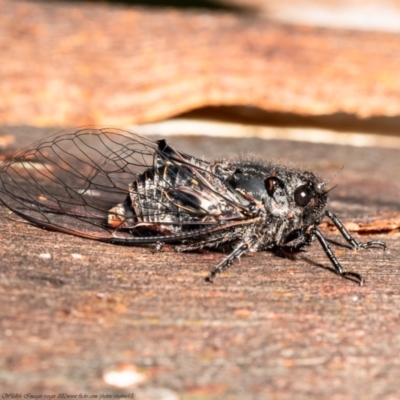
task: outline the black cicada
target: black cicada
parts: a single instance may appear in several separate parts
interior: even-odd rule
[[[153,141],[125,131],[112,129],[86,129],[43,140],[31,148],[18,153],[10,160],[4,163],[0,171],[0,198],[3,204],[21,217],[41,227],[87,238],[118,244],[137,245],[154,243],[159,250],[163,244],[175,244],[178,251],[187,251],[204,248],[227,248],[231,252],[206,278],[210,281],[244,253],[277,249],[285,253],[298,252],[316,237],[339,275],[363,283],[363,279],[358,273],[344,271],[317,227],[325,216],[329,217],[353,248],[362,249],[374,246],[386,247],[383,242],[375,240],[361,245],[346,230],[338,218],[326,208],[328,197],[325,183],[312,173],[254,160],[221,160],[210,162],[177,151],[164,140]]]

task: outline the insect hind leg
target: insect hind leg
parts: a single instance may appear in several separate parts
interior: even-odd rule
[[[205,279],[206,282],[212,283],[216,275],[223,272],[225,270],[230,267],[231,264],[248,250],[254,243],[258,239],[254,236],[247,241],[241,241],[234,249],[220,264],[215,267]]]
[[[380,240],[370,241],[365,243],[361,243],[351,236],[340,220],[332,211],[326,210],[325,213],[326,216],[331,219],[331,220],[348,243],[356,250],[365,249],[372,247],[378,247],[382,248],[386,251],[386,243]]]

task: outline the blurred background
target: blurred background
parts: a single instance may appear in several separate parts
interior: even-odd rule
[[[73,127],[85,125],[111,125],[130,129],[147,134],[200,134],[222,136],[274,138],[367,146],[400,147],[398,136],[400,121],[400,1],[284,0],[278,2],[270,0],[122,1],[18,1],[0,0],[0,121],[4,137],[8,127],[25,125],[37,127]]]

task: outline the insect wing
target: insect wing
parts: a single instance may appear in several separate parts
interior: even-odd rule
[[[207,171],[209,163],[176,151],[164,141],[155,142],[126,131],[111,129],[85,129],[44,140],[16,154],[12,159],[5,162],[0,169],[0,201],[18,215],[34,224],[47,228],[84,237],[105,241],[135,243],[153,242],[187,235],[196,236],[198,232],[205,232],[219,225],[218,219],[207,217],[217,214],[221,196],[208,179],[213,175]],[[131,201],[133,206],[133,216],[120,214],[117,205],[129,206]],[[152,185],[150,189],[142,186]]]
[[[46,139],[16,154],[13,158],[2,165],[0,173],[1,185],[0,200],[15,213],[37,225],[83,236],[98,238],[107,238],[111,233],[105,224],[108,210],[126,197],[129,183],[153,162],[153,157],[157,144],[151,141],[120,130],[82,130]]]

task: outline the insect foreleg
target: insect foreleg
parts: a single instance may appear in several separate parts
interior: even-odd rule
[[[364,280],[360,274],[354,272],[348,271],[344,271],[342,267],[334,254],[326,240],[318,229],[315,227],[312,228],[310,233],[316,237],[320,243],[325,253],[331,262],[334,267],[337,274],[343,277],[357,280],[360,286],[364,284]]]
[[[257,240],[257,236],[252,236],[249,240],[245,241],[241,241],[227,257],[213,270],[211,272],[205,279],[208,282],[212,283],[214,278],[217,274],[221,273],[226,269],[237,259],[249,249]]]
[[[283,249],[288,248],[286,249],[293,250],[299,249],[302,247],[311,243],[312,239],[312,236],[309,231],[311,227],[305,227],[292,231],[290,235],[289,236],[285,238],[285,240],[280,243],[279,242],[279,247]]]
[[[325,213],[326,216],[331,219],[334,224],[346,240],[353,248],[357,250],[364,249],[375,246],[377,247],[381,247],[385,250],[387,245],[382,241],[377,240],[375,241],[370,241],[364,244],[359,242],[350,235],[350,234],[343,225],[340,220],[335,214],[328,210],[326,210]]]

